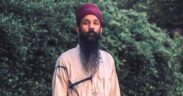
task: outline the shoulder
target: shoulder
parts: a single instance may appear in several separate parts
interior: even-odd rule
[[[72,55],[77,53],[77,48],[75,47],[76,48],[72,48],[64,52],[60,55],[60,58],[62,58],[66,59]]]
[[[55,66],[60,65],[64,65],[68,63],[72,57],[77,55],[78,51],[76,47],[74,48],[72,48],[62,53],[57,59],[57,64],[56,62],[57,65]]]
[[[113,60],[113,58],[111,54],[103,50],[100,50],[100,52],[101,56],[111,60]]]
[[[114,60],[111,54],[105,51],[101,50],[100,51],[101,57],[103,61],[104,62],[110,66],[110,67],[114,66]]]

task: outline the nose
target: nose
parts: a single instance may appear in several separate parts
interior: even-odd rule
[[[91,22],[89,25],[89,29],[92,28],[94,29],[94,26]]]

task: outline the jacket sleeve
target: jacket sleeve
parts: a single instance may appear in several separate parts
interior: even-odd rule
[[[116,73],[115,64],[112,65],[114,65],[112,69],[112,74],[110,84],[111,82],[111,85],[110,96],[121,96],[120,93],[120,89],[117,75]]]
[[[64,65],[64,64],[63,60],[59,59],[58,59],[56,64],[56,68],[55,66],[52,82],[52,96],[67,96],[67,93],[68,79],[67,69]]]

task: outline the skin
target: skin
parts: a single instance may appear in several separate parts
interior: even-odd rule
[[[80,26],[77,26],[76,30],[78,34],[79,32],[79,28],[80,28],[82,32],[88,32],[90,28],[93,28],[95,32],[100,33],[98,32],[102,32],[102,28],[99,20],[95,15],[86,15],[81,21]]]

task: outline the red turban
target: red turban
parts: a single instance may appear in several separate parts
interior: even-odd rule
[[[97,6],[97,5],[91,3],[87,3],[82,5],[81,5],[77,11],[76,12],[77,27],[78,26],[80,25],[82,19],[87,15],[92,14],[90,15],[95,15],[99,20],[102,27],[102,14],[100,10]]]

